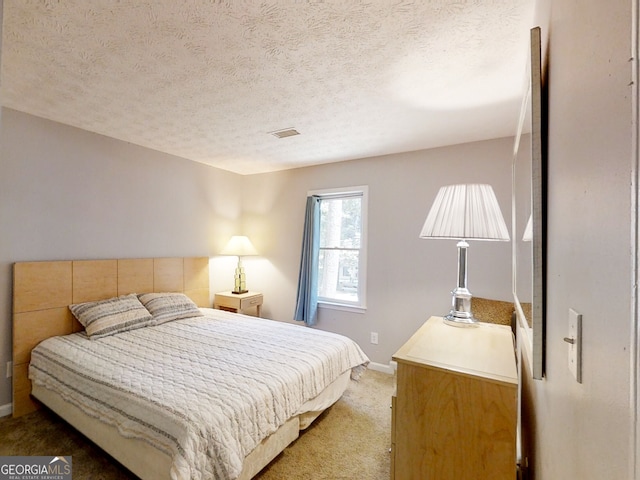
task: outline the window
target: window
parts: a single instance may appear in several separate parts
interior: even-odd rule
[[[318,301],[324,305],[365,308],[366,260],[366,225],[367,187],[354,187],[354,188],[326,191],[310,192],[319,197],[320,220],[318,276]]]

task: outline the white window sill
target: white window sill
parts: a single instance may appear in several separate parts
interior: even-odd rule
[[[324,308],[349,312],[363,314],[367,311],[365,306],[350,305],[344,304],[334,303],[323,301],[319,301],[317,305],[321,308]]]

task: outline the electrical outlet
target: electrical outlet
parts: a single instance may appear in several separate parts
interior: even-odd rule
[[[570,308],[569,313],[568,336],[563,339],[568,345],[568,367],[574,377],[578,383],[582,383],[581,361],[582,331],[582,315]]]
[[[13,367],[12,361],[8,361],[6,365],[6,378],[10,378],[12,377],[12,373]]]
[[[371,344],[373,344],[377,345],[378,343],[378,333],[376,332],[371,332],[370,336],[370,340]]]

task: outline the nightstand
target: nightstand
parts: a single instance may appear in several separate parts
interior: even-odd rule
[[[249,292],[241,294],[235,294],[230,291],[220,292],[215,294],[214,303],[214,308],[237,313],[246,313],[243,311],[255,308],[257,317],[261,317],[261,309],[263,302],[263,294],[261,293],[249,291]]]

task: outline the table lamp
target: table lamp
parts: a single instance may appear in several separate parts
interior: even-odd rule
[[[467,288],[467,240],[509,241],[509,235],[498,203],[491,185],[473,184],[465,185],[449,185],[441,188],[436,197],[419,236],[426,239],[456,239],[458,251],[458,277],[457,286],[452,292],[452,309],[444,318],[445,323],[455,326],[472,326],[478,323],[471,311],[471,294]]]
[[[232,291],[233,294],[238,294],[247,293],[248,291],[246,287],[246,278],[241,259],[244,256],[257,255],[258,253],[248,237],[244,236],[232,236],[225,247],[221,252],[222,255],[238,256],[238,262],[234,276],[234,287]]]

